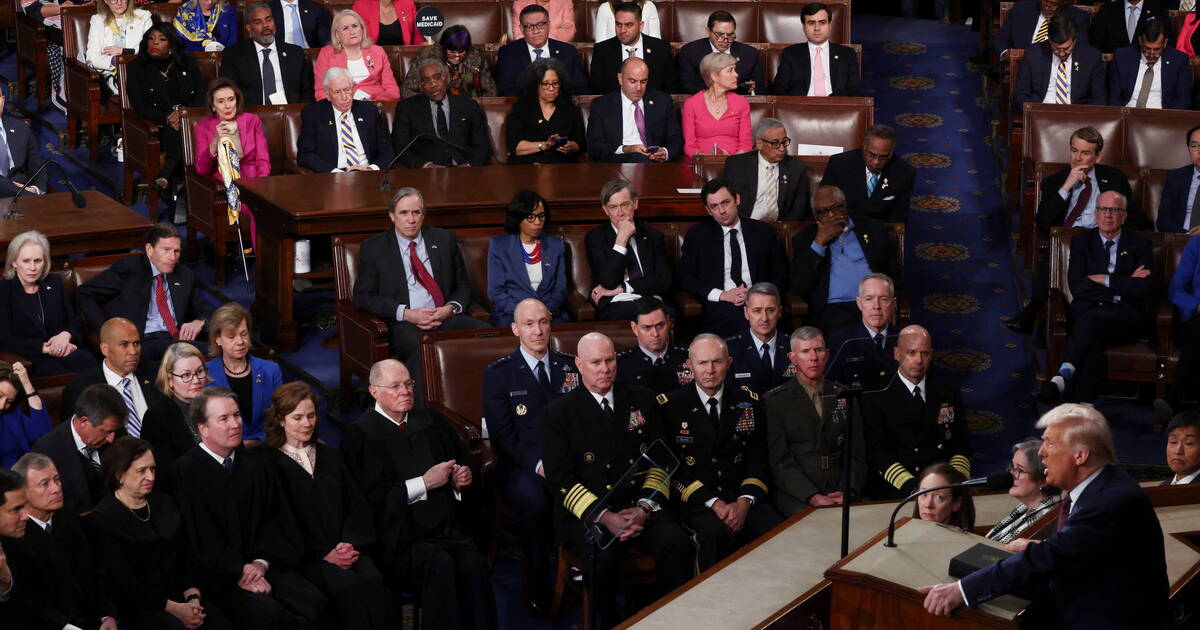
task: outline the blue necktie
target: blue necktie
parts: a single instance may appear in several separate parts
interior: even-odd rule
[[[878,182],[879,176],[878,174],[871,174],[867,184],[867,196],[870,197],[873,193],[876,188]]]
[[[539,48],[534,50],[536,60],[540,60],[543,53],[543,49]]]
[[[308,47],[306,42],[298,9],[298,1],[292,2],[287,5],[292,13],[293,23],[291,35],[292,43],[303,48]]]
[[[127,414],[126,429],[129,434],[134,437],[140,437],[141,427],[141,420],[137,415],[131,387],[131,377],[127,376],[120,381],[122,385],[122,396],[127,408]]]
[[[226,470],[231,470],[233,466],[233,460],[230,456],[223,459],[222,464]]]

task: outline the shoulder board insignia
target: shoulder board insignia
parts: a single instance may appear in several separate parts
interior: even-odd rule
[[[626,348],[628,349],[623,350],[616,355],[619,357],[624,357],[629,355],[637,348]]]
[[[505,362],[509,359],[508,355],[497,359],[491,363],[486,367],[490,368],[499,365]]]
[[[759,400],[759,397],[754,391],[750,390],[748,386],[743,385],[740,389],[746,391],[751,398],[751,399],[756,401]]]
[[[656,398],[657,402],[660,404],[666,404],[668,401],[668,397],[664,394],[658,394]]]

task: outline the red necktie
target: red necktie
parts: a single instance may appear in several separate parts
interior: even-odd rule
[[[178,338],[178,330],[177,325],[171,313],[168,303],[165,286],[165,274],[160,274],[156,277],[155,290],[155,300],[159,313],[168,332],[172,338]]]
[[[1065,495],[1061,505],[1060,511],[1058,515],[1055,531],[1060,531],[1065,525],[1069,517],[1072,502],[1069,493]]]
[[[445,303],[443,295],[435,280],[422,263],[417,253],[415,242],[410,242],[409,250],[410,262],[413,272],[417,277],[418,282],[429,292],[437,307],[442,307]]]
[[[1090,180],[1085,180],[1084,188],[1079,195],[1076,204],[1067,217],[1063,224],[1064,227],[1072,227],[1084,211],[1090,199],[1091,193],[1091,187]]]

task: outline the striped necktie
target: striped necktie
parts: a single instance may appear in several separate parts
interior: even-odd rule
[[[1048,40],[1048,33],[1049,19],[1043,18],[1040,24],[1036,30],[1032,39],[1032,43],[1040,43]]]
[[[764,205],[768,209],[761,219],[769,221],[774,221],[778,220],[779,213],[778,208],[778,186],[779,180],[776,163],[767,165],[767,185],[764,191]]]
[[[1056,74],[1055,85],[1055,103],[1060,104],[1070,104],[1070,94],[1067,71],[1067,62],[1060,60]]]
[[[354,135],[351,126],[350,116],[349,112],[344,112],[340,114],[339,129],[339,135],[342,146],[346,156],[346,161],[349,166],[357,165],[361,163],[361,156],[358,148],[354,140]]]
[[[121,391],[124,402],[127,408],[127,419],[126,428],[129,434],[134,437],[140,437],[141,427],[142,423],[136,412],[136,406],[134,402],[131,385],[132,377],[127,376],[121,379],[121,383],[122,387]]]

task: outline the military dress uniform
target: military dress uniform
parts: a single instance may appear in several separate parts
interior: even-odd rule
[[[531,593],[536,600],[544,599],[551,584],[549,551],[552,540],[552,499],[544,478],[537,474],[537,467],[542,458],[542,427],[545,410],[549,402],[579,386],[579,374],[572,355],[550,350],[547,356],[550,365],[546,376],[547,384],[542,384],[519,349],[485,367],[483,382],[483,405],[490,438],[500,456],[496,471],[498,486],[506,502],[514,508],[519,526],[517,536],[530,566]]]
[[[775,485],[775,505],[786,517],[808,507],[808,499],[814,494],[829,494],[840,490],[843,461],[843,451],[847,424],[852,427],[851,453],[850,500],[861,498],[867,472],[862,417],[857,405],[851,405],[849,400],[836,398],[836,386],[825,380],[816,403],[797,379],[792,380],[768,392],[764,398],[768,418],[768,454]]]
[[[668,393],[693,382],[694,376],[686,364],[688,357],[688,350],[677,345],[668,347],[660,362],[651,359],[649,355],[638,346],[619,352],[617,359],[617,381],[627,384],[644,386],[658,394]]]
[[[782,521],[781,515],[767,502],[769,472],[766,444],[766,418],[757,394],[745,387],[724,387],[715,405],[708,405],[709,397],[692,384],[657,398],[663,409],[667,441],[681,461],[672,484],[683,522],[696,533],[699,544],[699,569],[705,570],[743,544],[750,542],[767,532]],[[732,504],[744,496],[750,497],[752,503],[741,530],[733,535],[710,508],[717,499]],[[714,422],[713,407],[717,408]]]
[[[796,372],[788,357],[790,350],[790,337],[777,330],[774,341],[773,357],[768,365],[761,349],[762,343],[749,331],[725,339],[732,361],[727,380],[735,388],[747,387],[752,392],[766,392],[794,377]]]
[[[917,489],[919,471],[926,466],[939,462],[947,462],[970,479],[970,465],[967,426],[960,389],[929,375],[925,380],[921,399],[916,398],[899,375],[885,390],[863,396],[861,403],[868,433],[868,460],[873,471],[870,489],[872,498],[881,499],[907,496]]]
[[[547,409],[543,430],[544,469],[556,506],[554,515],[557,538],[583,560],[584,577],[588,582],[597,624],[592,627],[607,628],[620,621],[616,603],[620,574],[621,557],[629,544],[655,558],[657,588],[654,599],[686,582],[693,575],[694,551],[690,539],[664,505],[670,494],[667,470],[655,467],[630,479],[623,488],[614,488],[643,452],[662,437],[661,411],[653,393],[648,389],[616,383],[612,389],[611,412],[606,412],[587,387],[579,387],[553,401]],[[642,533],[626,542],[616,541],[603,550],[589,540],[587,533],[594,528],[604,528],[597,521],[605,509],[615,512],[637,505],[640,499],[649,499],[660,508],[647,515]]]
[[[826,340],[829,354],[829,367],[827,371],[827,379],[869,392],[880,390],[887,386],[897,369],[897,362],[893,356],[898,339],[896,328],[890,325],[881,332],[882,337],[871,338],[872,333],[860,321],[852,326],[844,328],[828,336]]]

